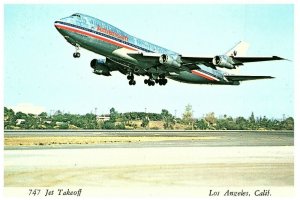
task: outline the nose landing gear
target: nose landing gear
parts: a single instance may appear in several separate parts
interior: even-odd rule
[[[74,54],[73,52],[73,57],[75,58],[79,58],[80,57],[80,53],[79,52],[75,52]]]
[[[74,59],[75,58],[79,58],[80,57],[80,53],[78,52],[79,50],[79,45],[76,44],[75,47],[76,50],[75,51],[73,54]]]

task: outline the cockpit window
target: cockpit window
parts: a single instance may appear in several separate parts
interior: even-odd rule
[[[72,16],[79,17],[80,19],[80,15],[78,14],[74,14],[70,16]]]

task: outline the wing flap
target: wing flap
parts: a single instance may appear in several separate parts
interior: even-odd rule
[[[157,53],[152,53],[136,52],[131,52],[126,54],[136,59],[151,58],[158,58],[162,55],[161,54]]]
[[[267,79],[271,79],[275,77],[270,76],[257,76],[241,75],[225,75],[225,78],[230,81],[247,81],[252,80]]]
[[[233,57],[233,59],[236,64],[240,64],[248,62],[259,62],[264,61],[279,60],[287,60],[285,59],[277,56],[274,56],[270,57]]]
[[[203,64],[204,65],[212,68],[215,69],[216,67],[213,63],[214,56],[205,56],[201,57],[193,56],[186,56],[180,55],[180,58],[183,69],[187,69],[192,70],[197,69],[199,64]],[[287,60],[285,59],[277,56],[263,57],[234,57],[230,56],[230,58],[232,58],[233,63],[231,63],[232,65],[237,66],[243,65],[243,63],[252,62],[270,61],[275,60]],[[159,59],[162,54],[156,53],[133,52],[132,52],[126,54],[131,57],[140,61],[149,62],[150,62],[156,65],[159,65]]]
[[[162,54],[157,53],[153,53],[137,52],[130,52],[132,53],[127,53],[127,55],[137,60],[146,62],[150,62],[156,65],[157,66],[162,65],[159,63],[159,59]],[[182,69],[182,70],[186,71],[198,69],[200,68],[194,63],[196,62],[190,61],[185,61],[187,62],[183,62],[181,67]],[[182,59],[181,56],[180,59]]]

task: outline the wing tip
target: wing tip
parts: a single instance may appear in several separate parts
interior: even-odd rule
[[[281,60],[292,61],[292,60],[284,58],[277,56],[273,56],[273,59],[276,60]]]

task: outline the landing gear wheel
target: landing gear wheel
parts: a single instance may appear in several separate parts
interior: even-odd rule
[[[80,57],[80,53],[79,52],[75,52],[74,54],[73,52],[73,57],[75,58],[79,58]]]
[[[162,79],[164,80],[163,83],[165,86],[167,84],[168,80],[166,79]]]
[[[133,74],[129,74],[128,76],[127,74],[127,79],[130,80],[134,80],[134,75]]]
[[[134,80],[130,80],[129,83],[129,85],[136,85],[136,81]]]
[[[75,53],[73,53],[73,57],[75,58],[79,58],[80,57],[80,53],[78,52],[79,50],[79,45],[77,44],[73,45],[75,46]]]
[[[167,79],[163,78],[165,79],[159,79],[159,85],[166,85],[167,81]]]
[[[144,84],[148,84],[149,80],[147,79],[145,79],[144,82]]]
[[[148,86],[154,86],[155,84],[155,82],[151,80],[148,80]]]

